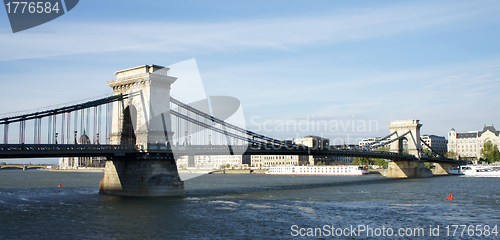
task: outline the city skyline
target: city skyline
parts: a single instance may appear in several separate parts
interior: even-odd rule
[[[118,4],[88,1],[80,3],[69,13],[49,23],[14,34],[10,30],[6,13],[2,11],[0,19],[1,42],[4,47],[0,51],[0,78],[2,82],[2,114],[81,100],[112,93],[106,82],[114,78],[114,71],[145,64],[171,65],[195,58],[207,96],[225,95],[239,98],[244,112],[246,126],[261,133],[277,138],[290,139],[312,134],[335,139],[358,139],[387,135],[389,122],[394,120],[417,119],[423,124],[422,133],[445,136],[452,127],[461,132],[480,130],[484,124],[496,124],[500,113],[490,110],[499,101],[500,79],[499,34],[495,30],[500,22],[500,4],[492,1],[470,2],[429,2],[412,3],[388,2],[380,3],[364,2],[348,3],[285,1],[230,4],[226,1],[177,3],[128,1]],[[325,131],[281,131],[280,124],[301,122],[324,121],[330,124]],[[371,128],[357,128],[364,123]]]

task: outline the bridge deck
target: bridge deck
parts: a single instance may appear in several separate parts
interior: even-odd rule
[[[229,155],[232,153],[247,155],[301,155],[334,156],[359,157],[389,159],[395,161],[420,161],[446,163],[452,163],[465,164],[460,161],[444,158],[423,158],[419,159],[412,155],[378,151],[373,151],[354,149],[315,149],[302,146],[273,146],[269,145],[259,146],[253,146],[237,145],[233,146],[221,145],[190,145],[186,146],[175,146],[169,149],[148,150],[149,153],[174,153],[178,155]],[[132,145],[99,145],[67,144],[0,144],[0,158],[40,158],[63,157],[89,157],[100,156],[104,157],[121,156],[132,154],[145,154],[145,152],[138,149]]]
[[[72,144],[0,144],[0,158],[42,158],[65,157],[88,157],[101,156],[105,157],[108,156],[123,155],[138,152],[136,146],[122,145],[94,145]]]

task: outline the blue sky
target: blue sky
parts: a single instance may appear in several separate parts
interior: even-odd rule
[[[291,138],[312,134],[341,139],[351,139],[387,135],[389,120],[421,119],[423,134],[446,135],[452,127],[462,132],[481,129],[484,124],[494,124],[500,128],[498,105],[500,101],[500,3],[495,1],[199,1],[94,1],[81,1],[72,11],[46,24],[13,34],[5,11],[0,11],[0,79],[2,85],[0,91],[1,113],[37,108],[110,94],[106,81],[114,79],[114,71],[145,64],[155,64],[167,66],[192,58],[196,59],[207,95],[226,95],[238,98],[241,102],[247,127],[256,130],[267,124],[265,134],[279,138]],[[278,126],[283,122],[326,120],[331,128],[327,131],[284,131]],[[376,120],[378,128],[356,129],[361,123]],[[338,131],[332,131],[332,122],[336,121]],[[356,125],[354,131],[349,126],[353,121]]]

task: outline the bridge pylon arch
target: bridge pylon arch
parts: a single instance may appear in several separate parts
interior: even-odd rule
[[[157,150],[160,146],[167,146],[172,135],[170,119],[170,86],[178,79],[168,75],[169,68],[156,65],[143,65],[115,72],[116,80],[108,81],[108,85],[113,88],[113,95],[128,95],[123,101],[114,102],[113,108],[112,125],[112,132],[110,136],[110,140],[111,144],[122,144],[123,140],[130,135],[134,135],[136,139],[135,144],[143,151]],[[129,130],[130,127],[134,128]],[[125,126],[131,124],[131,126]]]
[[[418,158],[420,157],[421,144],[420,141],[420,129],[422,125],[419,122],[419,120],[414,119],[412,120],[407,120],[391,121],[389,127],[391,134],[396,132],[396,138],[405,134],[407,135],[404,138],[406,138],[407,142],[408,153],[413,155]],[[403,142],[403,138],[400,138],[398,141],[395,141],[390,144],[390,151],[392,152],[403,153],[404,149]],[[405,133],[409,132],[409,134]]]

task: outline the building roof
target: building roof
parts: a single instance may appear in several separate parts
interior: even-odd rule
[[[485,125],[483,129],[484,130],[474,132],[464,133],[457,133],[457,138],[473,138],[482,137],[480,136],[488,131],[489,131],[493,133],[497,136],[499,136],[500,132],[495,129],[493,125],[490,126],[486,125]]]
[[[421,135],[421,137],[427,137],[433,139],[445,139],[445,137],[441,136],[434,135],[430,135],[424,134],[426,135]]]
[[[478,134],[479,137],[484,133],[488,131],[490,131],[496,135],[497,136],[499,136],[500,131],[497,131],[492,124],[491,126],[485,125],[482,131],[479,131]]]
[[[90,139],[85,132],[85,129],[84,132],[78,140],[78,144],[89,144],[91,143]]]
[[[457,133],[457,138],[477,138],[478,134],[477,132],[472,132],[474,133]]]
[[[304,137],[302,138],[320,138],[322,137],[311,135],[309,135]]]

